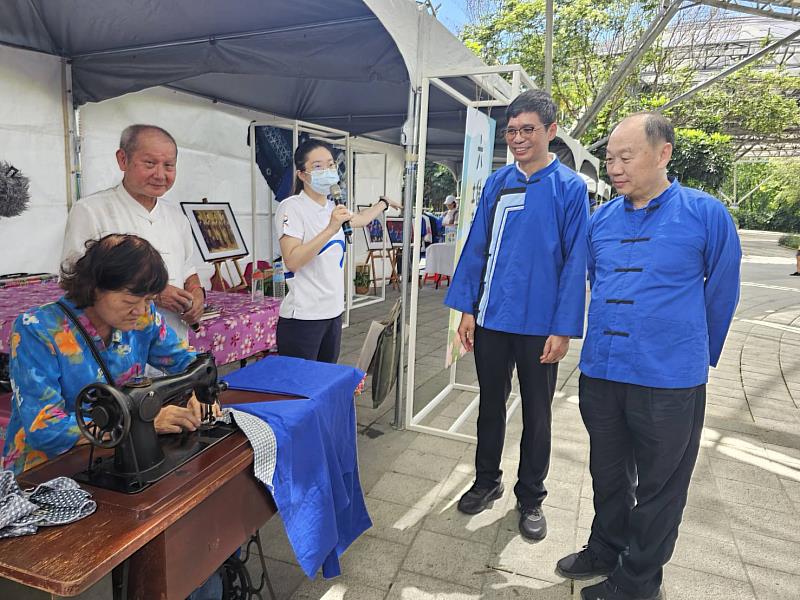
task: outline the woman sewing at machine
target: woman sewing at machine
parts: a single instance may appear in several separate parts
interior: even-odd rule
[[[3,455],[3,468],[19,473],[69,450],[83,439],[75,418],[75,399],[82,388],[89,383],[107,381],[73,317],[82,325],[118,385],[144,373],[146,363],[169,373],[181,372],[195,357],[195,353],[168,327],[154,307],[152,299],[166,287],[168,274],[160,254],[145,240],[136,236],[112,234],[95,241],[88,241],[85,255],[72,265],[62,265],[61,284],[66,293],[59,302],[33,308],[18,317],[12,328],[10,370],[13,394],[11,415]],[[194,431],[201,423],[199,402],[193,397],[186,408],[167,404],[153,422],[158,433],[175,433],[185,430]]]

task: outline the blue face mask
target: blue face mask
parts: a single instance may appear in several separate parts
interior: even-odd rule
[[[310,185],[315,192],[326,195],[329,194],[331,186],[339,182],[339,176],[336,168],[330,168],[322,170],[316,170],[311,172],[311,180]]]

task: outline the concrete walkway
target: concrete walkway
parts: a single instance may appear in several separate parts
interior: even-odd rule
[[[307,580],[297,566],[277,518],[263,529],[268,565],[280,598],[335,600],[515,598],[570,599],[579,593],[553,571],[557,559],[585,544],[593,514],[588,466],[588,439],[577,408],[577,361],[581,344],[575,342],[560,368],[559,389],[554,405],[553,452],[545,508],[550,530],[546,540],[532,544],[519,536],[513,493],[521,427],[518,413],[510,422],[504,458],[507,495],[486,512],[471,518],[456,512],[455,501],[472,482],[474,445],[392,428],[391,399],[375,411],[368,394],[359,397],[359,445],[362,479],[374,525],[343,557],[343,576],[333,580]],[[794,253],[776,246],[777,234],[741,232],[745,252],[740,305],[720,363],[709,381],[706,427],[675,554],[666,569],[665,583],[670,599],[800,599],[800,322],[800,278],[787,277],[794,269]],[[420,294],[420,330],[417,348],[417,409],[442,389],[448,378],[443,366],[447,312],[441,304],[445,291],[426,286]],[[354,363],[370,320],[383,317],[391,307],[386,303],[353,311],[353,326],[345,331],[342,362]],[[446,429],[472,396],[462,393],[441,407],[426,422]],[[459,368],[459,381],[474,381],[474,362],[468,356]],[[474,416],[465,423],[464,433],[474,433]]]

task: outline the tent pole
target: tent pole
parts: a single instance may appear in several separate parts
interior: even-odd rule
[[[406,392],[406,417],[409,423],[412,421],[414,400],[415,382],[415,366],[418,296],[419,292],[419,272],[420,252],[422,243],[421,236],[421,230],[424,188],[424,172],[426,156],[430,81],[426,76],[422,81],[422,88],[420,93],[418,128],[419,134],[417,152],[417,169],[415,203],[414,211],[410,220],[406,219],[404,223],[404,249],[408,245],[409,237],[405,234],[413,232],[413,245],[411,266],[407,262],[407,253],[403,257],[404,266],[403,279],[406,283],[408,274],[411,278],[411,284],[409,318],[408,353],[408,362]]]
[[[256,187],[256,150],[255,121],[251,121],[249,127],[250,153],[251,181],[251,223],[252,245],[251,257],[252,267],[252,273],[256,272],[258,264],[257,260],[258,256],[257,251],[257,210]],[[271,258],[271,233],[268,237],[268,244]],[[271,215],[268,207],[268,224],[271,228]]]
[[[345,250],[344,254],[345,262],[345,316],[343,324],[345,328],[350,326],[350,315],[353,303],[355,262],[356,257],[354,243],[349,244],[345,243]],[[349,132],[345,137],[345,174],[347,178],[346,184],[347,204],[347,208],[352,211],[354,207],[354,182],[355,176],[354,161]]]
[[[64,152],[66,187],[66,200],[67,212],[71,209],[78,196],[79,187],[78,183],[79,177],[77,154],[78,145],[77,141],[75,113],[73,101],[71,65],[69,59],[61,59],[61,80],[62,88],[61,92],[64,141]]]
[[[398,329],[400,351],[396,356],[395,412],[393,426],[397,429],[405,429],[405,405],[408,400],[408,393],[404,399],[402,390],[408,290],[407,261],[409,246],[409,225],[412,220],[412,205],[415,191],[416,157],[419,126],[419,94],[411,82],[409,88],[407,124],[411,126],[404,132],[406,137],[404,141],[405,149],[405,175],[403,205],[403,262],[400,266],[401,274],[401,312]]]

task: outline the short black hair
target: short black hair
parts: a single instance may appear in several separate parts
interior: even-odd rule
[[[548,127],[556,121],[557,108],[550,94],[542,90],[536,89],[526,91],[516,97],[506,109],[506,119],[509,120],[523,113],[529,112],[536,113],[544,125]]]
[[[660,142],[668,143],[675,147],[675,134],[674,127],[669,119],[659,112],[653,111],[642,111],[630,115],[625,118],[643,117],[644,121],[644,128],[646,137],[651,146],[654,146]]]
[[[169,132],[162,128],[154,125],[144,124],[134,124],[125,128],[122,133],[120,139],[120,149],[129,157],[137,150],[140,134],[149,131],[158,133],[172,142],[175,147],[177,155],[177,144],[174,138]]]
[[[79,308],[85,308],[94,304],[97,291],[125,291],[133,295],[142,296],[161,293],[166,287],[168,282],[168,273],[163,259],[157,250],[146,240],[134,235],[110,234],[96,240],[87,240],[85,254],[79,259],[73,262],[65,261],[61,267],[61,286],[65,291],[65,296]]]
[[[293,157],[295,169],[297,171],[304,171],[308,155],[312,151],[317,148],[324,148],[328,150],[335,159],[333,147],[328,143],[322,140],[309,138],[298,145]],[[304,184],[302,180],[295,174],[294,190],[293,193],[296,194],[303,190]]]

